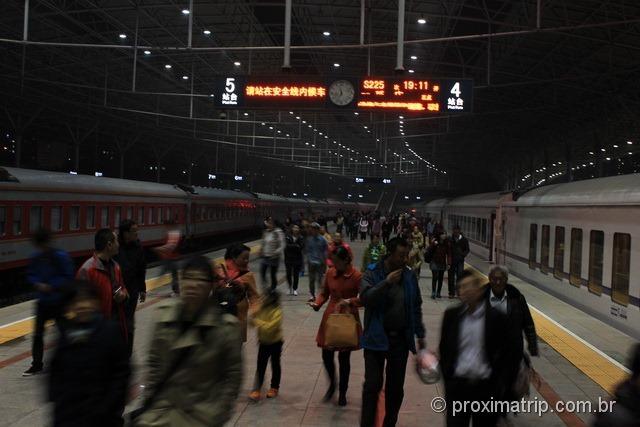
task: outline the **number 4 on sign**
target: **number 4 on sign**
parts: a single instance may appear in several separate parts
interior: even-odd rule
[[[452,94],[456,95],[457,98],[459,98],[461,94],[460,85],[459,81],[458,83],[457,81],[453,86],[450,92]]]

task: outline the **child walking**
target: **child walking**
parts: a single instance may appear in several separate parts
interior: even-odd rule
[[[256,328],[258,333],[259,348],[257,362],[257,369],[254,389],[249,396],[250,400],[258,401],[261,397],[261,391],[264,380],[267,363],[271,358],[271,368],[272,372],[271,383],[271,387],[266,394],[266,398],[275,398],[278,394],[280,385],[281,373],[281,368],[280,361],[283,343],[282,324],[282,310],[280,306],[279,295],[276,290],[270,290],[263,298],[262,304],[259,310],[253,314],[252,323]]]

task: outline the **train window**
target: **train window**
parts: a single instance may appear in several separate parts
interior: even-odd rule
[[[71,206],[70,208],[69,223],[69,229],[72,230],[78,230],[80,227],[80,207],[78,206]]]
[[[565,228],[563,227],[555,226],[554,253],[554,269],[553,273],[555,278],[562,279],[563,277],[564,260],[565,244]]]
[[[576,228],[572,228],[571,233],[570,258],[570,283],[575,286],[580,287],[581,285],[582,247],[582,229]]]
[[[138,210],[138,219],[137,223],[140,225],[146,224],[145,223],[145,208],[143,207],[139,207]]]
[[[612,274],[611,284],[612,292],[611,297],[614,302],[627,306],[629,303],[629,284],[630,262],[631,238],[631,234],[621,233],[614,233],[613,245]]]
[[[50,214],[50,223],[51,231],[55,232],[62,230],[63,224],[62,206],[55,206],[51,207]]]
[[[165,222],[170,222],[171,216],[171,209],[170,207],[166,207],[165,212]]]
[[[7,208],[5,207],[0,207],[0,236],[4,236],[6,233],[6,228]]]
[[[42,206],[33,206],[30,208],[29,223],[29,232],[32,233],[36,232],[40,228],[42,227]]]
[[[21,235],[22,233],[22,208],[20,207],[14,207],[13,210],[13,229],[12,231],[14,236]]]
[[[87,229],[91,229],[95,228],[95,206],[89,206],[87,207],[86,208],[86,227]]]
[[[538,228],[537,224],[530,224],[530,229],[529,252],[529,267],[534,270],[536,265],[537,246]]]
[[[161,224],[163,223],[164,217],[164,207],[159,207],[158,210],[158,223]]]
[[[119,226],[121,222],[121,214],[122,208],[120,207],[116,207],[114,210],[114,224],[115,226]]]
[[[545,272],[545,273],[549,271],[549,255],[550,233],[550,225],[542,225],[541,248],[541,259],[540,263],[541,271]]]
[[[110,226],[109,221],[109,208],[107,207],[102,207],[101,210],[101,227],[106,228]],[[115,224],[116,228],[120,224]]]
[[[589,267],[588,289],[594,294],[601,295],[602,291],[603,263],[604,241],[604,231],[592,230],[590,233]]]
[[[150,207],[149,210],[149,219],[148,223],[151,224],[155,224],[155,218],[156,212],[155,207]]]

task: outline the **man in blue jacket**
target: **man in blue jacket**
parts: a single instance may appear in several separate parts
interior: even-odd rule
[[[62,317],[61,307],[63,286],[71,282],[74,275],[74,267],[71,259],[65,252],[51,247],[50,243],[51,237],[49,232],[45,229],[39,229],[34,234],[32,239],[37,251],[31,258],[27,272],[27,279],[37,292],[37,300],[35,326],[32,348],[32,365],[22,376],[31,376],[43,371],[44,331],[46,321],[54,319],[59,330]]]
[[[409,351],[416,353],[416,337],[419,350],[425,348],[425,329],[422,319],[422,297],[414,274],[407,266],[410,244],[405,240],[396,236],[387,243],[388,254],[382,261],[368,267],[363,277],[360,298],[365,310],[362,344],[364,349],[365,367],[365,381],[363,387],[361,422],[362,427],[374,426],[378,397],[382,385],[386,361],[385,412],[384,427],[396,425],[404,394],[403,388]]]

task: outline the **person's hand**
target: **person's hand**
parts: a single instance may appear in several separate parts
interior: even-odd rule
[[[399,283],[402,276],[403,270],[402,268],[394,271],[388,274],[386,278],[386,282],[390,283],[395,284]]]
[[[317,303],[313,302],[308,302],[307,305],[308,305],[315,310],[313,311],[319,311],[320,307]]]
[[[140,292],[139,295],[139,301],[140,303],[144,303],[146,300],[146,292]]]
[[[338,303],[338,308],[346,308],[350,307],[350,301],[345,299],[341,299]]]
[[[126,289],[122,288],[121,289],[117,291],[114,295],[114,299],[117,303],[121,303],[122,302],[128,298],[128,293]]]
[[[52,291],[52,287],[45,283],[39,282],[35,284],[36,291],[37,289],[39,292],[48,293]]]

